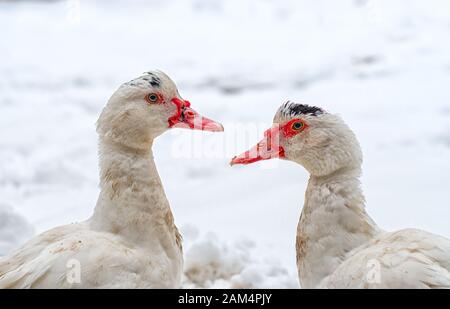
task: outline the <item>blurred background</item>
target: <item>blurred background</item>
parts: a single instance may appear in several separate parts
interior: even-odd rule
[[[86,219],[92,212],[98,193],[97,142],[95,123],[104,104],[119,85],[155,68],[167,72],[177,83],[183,97],[190,100],[197,110],[225,125],[226,133],[188,136],[188,132],[171,132],[159,138],[154,146],[157,165],[178,225],[184,236],[186,267],[185,287],[298,287],[295,259],[295,232],[309,175],[299,166],[282,160],[270,168],[259,165],[231,169],[228,165],[231,156],[253,145],[261,136],[248,140],[246,145],[221,146],[240,137],[235,124],[270,124],[277,107],[287,99],[319,106],[342,116],[358,136],[365,156],[363,182],[368,211],[379,225],[387,230],[409,227],[423,228],[450,238],[450,26],[450,3],[445,0],[280,0],[220,0],[112,1],[62,0],[58,1],[0,1],[0,255],[5,254],[35,234],[55,226]],[[183,138],[193,143],[201,137],[203,149],[193,157],[181,157],[172,143]],[[213,156],[207,148],[215,148]]]

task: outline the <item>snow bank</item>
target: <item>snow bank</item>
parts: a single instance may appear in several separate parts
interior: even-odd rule
[[[287,268],[280,265],[280,262],[275,259],[259,258],[255,250],[256,242],[249,240],[242,240],[229,244],[212,233],[208,233],[199,237],[199,233],[197,229],[192,226],[181,228],[185,239],[184,245],[185,249],[185,276],[183,286],[185,288],[294,288],[298,288],[298,286],[296,274],[290,273]]]
[[[25,242],[34,234],[34,228],[21,216],[15,213],[12,208],[2,204],[0,204],[0,256],[7,254],[9,252]]]

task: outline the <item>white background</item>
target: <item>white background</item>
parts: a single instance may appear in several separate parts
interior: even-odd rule
[[[295,260],[295,234],[308,176],[300,166],[284,161],[230,168],[228,162],[232,156],[245,150],[263,137],[261,132],[241,143],[242,133],[235,125],[253,125],[262,130],[269,125],[278,106],[287,99],[319,106],[342,116],[359,137],[365,156],[363,182],[369,212],[380,226],[388,231],[408,227],[422,228],[450,238],[450,3],[444,0],[313,1],[201,0],[173,1],[59,1],[54,2],[0,1],[0,254],[5,253],[35,234],[55,226],[87,219],[92,212],[98,193],[97,140],[95,122],[106,101],[119,85],[154,67],[165,71],[177,82],[180,92],[201,113],[225,124],[225,134],[175,131],[160,137],[154,146],[157,165],[176,219],[185,239],[186,269],[202,269],[201,274],[187,278],[184,286],[227,287],[298,287]],[[181,140],[198,145],[195,156],[188,152],[180,154],[177,147]]]

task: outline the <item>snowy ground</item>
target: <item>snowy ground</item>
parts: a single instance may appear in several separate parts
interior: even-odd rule
[[[422,228],[450,237],[450,35],[450,4],[447,0],[309,1],[305,0],[263,1],[252,0],[126,1],[68,1],[51,2],[0,1],[0,206],[0,255],[32,235],[55,226],[85,219],[91,214],[98,194],[98,177],[95,122],[103,105],[120,83],[130,80],[148,69],[159,68],[169,73],[177,82],[183,96],[191,101],[197,110],[225,125],[226,134],[210,134],[175,131],[162,136],[154,146],[157,164],[176,218],[185,238],[187,287],[297,287],[294,243],[296,227],[308,176],[302,168],[288,162],[274,161],[268,164],[229,168],[229,158],[255,143],[262,136],[252,133],[252,127],[261,132],[270,123],[276,109],[286,99],[314,104],[342,115],[359,137],[365,156],[363,181],[368,210],[380,226],[388,230],[410,227]]]

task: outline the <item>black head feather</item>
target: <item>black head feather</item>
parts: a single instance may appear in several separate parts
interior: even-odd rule
[[[160,77],[156,74],[152,72],[145,72],[144,75],[131,81],[125,84],[132,86],[139,87],[148,87],[148,86],[157,88],[161,87],[162,81]]]
[[[285,116],[291,116],[289,117],[305,115],[318,116],[324,114],[325,112],[324,110],[318,107],[309,105],[296,103],[288,101],[282,106],[281,111]]]
[[[149,84],[153,87],[160,87],[161,83],[161,81],[160,77],[159,77],[152,72],[146,72],[147,77],[144,77],[144,80],[148,81]]]

